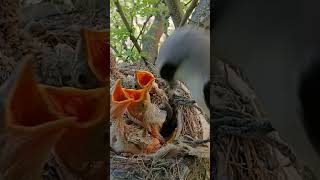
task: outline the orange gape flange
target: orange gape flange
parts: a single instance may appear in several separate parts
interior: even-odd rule
[[[140,120],[138,121],[143,122],[144,118],[144,114],[151,103],[150,96],[149,92],[155,79],[152,73],[151,73],[147,71],[136,71],[135,75],[136,77],[137,82],[142,89],[137,90],[133,89],[126,89],[124,90],[127,95],[134,100],[132,102],[128,107],[128,111],[132,117],[136,119],[134,120]]]
[[[66,129],[74,125],[74,118],[67,117],[63,117],[56,113],[47,100],[43,92],[38,88],[37,83],[33,77],[33,69],[31,60],[27,60],[19,64],[16,71],[7,82],[10,88],[1,89],[1,94],[5,94],[9,93],[8,98],[5,104],[0,104],[5,106],[5,130],[1,132],[5,140],[1,146],[0,172],[5,179],[19,180],[20,178],[40,180],[44,163],[47,161],[51,150],[66,130]]]
[[[115,84],[114,89],[111,96],[111,103],[110,116],[112,124],[110,128],[110,132],[111,140],[110,138],[111,147],[117,152],[124,152],[129,153],[138,154],[142,152],[142,149],[138,148],[139,147],[127,141],[127,132],[131,126],[126,124],[123,118],[124,114],[126,111],[128,106],[132,101],[132,99],[125,94],[121,85],[120,80],[117,80]]]
[[[148,106],[151,102],[149,93],[146,88],[145,89],[141,89],[137,90],[133,89],[124,89],[124,91],[127,95],[128,96],[133,99],[129,106],[127,108],[129,114],[134,118],[133,120],[137,123],[141,125],[144,123],[144,114],[147,110]]]
[[[140,71],[136,71],[135,75],[137,80],[137,82],[141,88],[145,88],[149,91],[152,87],[153,84],[155,80],[155,78],[153,74],[147,71],[138,70]]]
[[[115,84],[115,86],[114,90],[112,94],[111,101],[111,107],[110,114],[112,122],[115,123],[116,126],[120,132],[121,136],[126,139],[125,131],[126,131],[127,124],[124,122],[123,117],[124,114],[127,109],[127,108],[132,102],[133,99],[128,96],[127,95],[124,91],[121,85],[120,80],[117,80]]]
[[[126,131],[130,129],[130,125],[128,125],[124,122],[123,115],[127,109],[127,108],[134,100],[133,98],[129,96],[126,92],[125,94],[126,89],[122,88],[121,83],[120,85],[120,80],[117,80],[112,94],[111,103],[111,117],[113,124],[118,129],[115,129],[121,133],[116,133],[116,138],[118,139],[113,142],[120,141],[123,146],[121,149],[116,149],[122,152],[130,152],[136,154],[143,152],[146,153],[150,153],[155,152],[160,148],[159,144],[160,145],[159,141],[155,138],[152,139],[152,143],[144,147],[137,144],[139,146],[135,146],[134,144],[127,142],[127,138]]]
[[[110,61],[110,47],[109,43],[110,37],[110,32],[108,31],[96,31],[82,30],[82,34],[86,44],[87,53],[88,65],[99,81],[100,81],[106,84],[109,79]]]
[[[116,120],[122,118],[122,117],[130,103],[132,103],[132,101],[133,99],[128,96],[124,91],[124,90],[121,85],[120,80],[117,80],[115,84],[114,90],[112,94],[111,101],[111,112],[110,110],[111,119],[115,121]]]
[[[142,88],[144,89],[140,90],[144,97],[146,97],[145,101],[144,99],[144,104],[146,104],[149,102],[151,103],[150,97],[149,93],[155,81],[155,78],[153,74],[147,71],[139,70],[137,70],[135,74],[135,75],[138,85]],[[152,135],[152,136],[157,138],[162,142],[160,143],[164,143],[164,140],[160,133],[160,131],[161,125],[157,124],[150,124],[148,130]],[[141,119],[140,115],[135,116],[134,114],[131,114],[135,117],[140,120]],[[129,107],[132,109],[133,109],[133,107]],[[131,110],[128,111],[132,112]]]
[[[64,164],[72,170],[77,169],[76,167],[81,167],[85,162],[92,161],[103,161],[105,154],[105,145],[103,141],[105,134],[105,121],[107,118],[107,103],[109,103],[107,96],[107,90],[104,88],[100,88],[88,90],[84,90],[68,87],[55,87],[44,85],[38,85],[44,92],[48,98],[51,104],[57,112],[64,116],[70,116],[75,118],[75,124],[64,133],[60,141],[55,146],[55,152]]]
[[[125,93],[130,97],[133,99],[132,102],[127,108],[129,115],[133,118],[132,120],[138,124],[142,125],[153,137],[158,139],[161,143],[165,143],[160,133],[160,125],[148,122],[148,119],[145,119],[146,115],[145,117],[146,112],[152,108],[152,106],[148,89],[148,87],[144,87],[146,88],[138,90],[130,89],[124,89]]]

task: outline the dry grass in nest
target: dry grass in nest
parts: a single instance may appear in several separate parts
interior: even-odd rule
[[[123,173],[122,178],[133,179],[173,179],[182,175],[180,171],[184,169],[181,165],[182,157],[178,157],[170,159],[157,159],[149,158],[145,156],[134,156],[136,155],[127,158],[122,156],[113,156],[111,160],[112,167],[111,170],[113,173],[118,175]]]
[[[189,156],[183,153],[181,149],[176,148],[175,151],[181,151],[181,153],[173,154],[169,157],[159,157],[144,155],[131,155],[125,156],[124,154],[120,155],[116,155],[111,152],[111,179],[178,179],[209,179],[209,172],[210,166],[208,158],[197,158],[193,156]]]
[[[213,103],[214,108],[213,117],[215,124],[213,124],[215,137],[213,142],[215,147],[214,152],[216,160],[213,165],[218,171],[214,178],[220,179],[225,178],[253,180],[283,180],[287,179],[304,180],[314,180],[312,173],[307,167],[301,164],[288,144],[281,139],[277,132],[270,127],[270,122],[264,119],[264,113],[261,109],[253,90],[240,72],[232,67],[221,63],[217,74],[214,78],[213,84],[214,96],[215,100]],[[228,121],[229,124],[224,124]],[[219,127],[216,125],[220,123]]]
[[[269,155],[261,156],[261,152],[256,148],[258,143],[253,141],[247,141],[241,138],[231,137],[227,139],[226,138],[225,143],[229,143],[224,145],[226,149],[223,149],[224,154],[226,161],[224,168],[228,174],[237,179],[264,179],[268,180],[277,179],[278,173],[277,171],[272,171],[265,167],[264,161],[268,159],[264,159]],[[264,146],[265,149],[269,147]]]

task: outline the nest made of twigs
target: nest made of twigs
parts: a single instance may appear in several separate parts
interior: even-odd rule
[[[213,128],[214,136],[213,143],[214,149],[213,154],[215,161],[211,163],[216,171],[214,178],[221,179],[231,179],[262,180],[283,180],[287,179],[294,180],[308,180],[315,179],[311,171],[305,166],[300,163],[290,146],[283,141],[278,134],[272,127],[271,123],[266,119],[265,114],[262,110],[258,100],[248,80],[246,80],[240,70],[222,62],[218,61],[213,80],[213,95],[215,100],[213,103]]]
[[[168,99],[173,112],[173,117],[170,121],[177,121],[168,125],[164,124],[162,128],[171,128],[169,135],[166,139],[170,141],[163,145],[157,152],[150,154],[142,154],[138,155],[126,153],[117,154],[111,151],[110,156],[110,175],[111,179],[210,179],[210,162],[209,143],[201,143],[201,140],[209,138],[209,126],[201,112],[191,99],[190,95],[186,87],[182,83],[177,90],[174,97]],[[112,72],[117,72],[111,74],[111,82],[114,82],[118,78],[123,79],[125,86],[130,87],[134,87],[134,71],[126,71],[126,68],[122,69],[118,69],[114,66]],[[168,98],[167,93],[162,96],[155,94],[151,95],[151,102],[154,104],[159,105]],[[157,77],[156,82],[159,89],[165,92],[168,87],[166,83],[161,79]],[[130,69],[140,70],[138,68],[131,64]],[[171,126],[176,123],[175,127]],[[127,73],[121,73],[125,71]]]

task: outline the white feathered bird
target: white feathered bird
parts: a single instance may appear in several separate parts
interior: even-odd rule
[[[210,112],[209,108],[210,102],[210,82],[209,84],[210,76],[210,32],[206,30],[188,25],[177,29],[171,34],[161,46],[156,62],[156,66],[159,68],[161,77],[169,82],[170,85],[174,84],[176,80],[180,80],[186,84],[190,91],[192,96],[192,97],[210,119]]]

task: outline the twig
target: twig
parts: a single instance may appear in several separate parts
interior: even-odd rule
[[[141,30],[138,35],[137,39],[139,39],[145,29],[145,28],[147,24],[151,18],[153,16],[149,16],[144,23]]]
[[[189,17],[194,9],[198,4],[198,0],[192,0],[191,4],[190,5],[186,11],[179,25],[179,27],[182,27],[186,22]]]
[[[289,145],[283,141],[273,133],[274,134],[268,134],[267,136],[263,137],[263,140],[272,146],[277,148],[282,154],[290,159],[291,163],[297,163],[297,158],[295,154]]]
[[[134,21],[133,13],[136,7],[136,5],[135,0],[132,0],[133,5],[133,9],[131,11],[130,16],[131,20],[130,18],[131,23],[130,27],[132,28],[134,23],[133,21]],[[137,37],[137,39],[138,39],[138,38]]]
[[[193,0],[188,1],[186,4],[183,5],[185,6],[189,5],[192,1]]]
[[[119,53],[119,52],[116,48],[115,46],[114,48],[114,46],[110,44],[110,46],[118,55]]]
[[[129,24],[125,16],[121,6],[118,0],[115,0],[113,1],[116,7],[117,7],[117,11],[119,14],[123,22],[129,33],[129,36],[130,40],[131,40],[138,51],[140,53],[142,52],[141,48],[138,43],[136,38],[134,37],[132,33],[132,29],[131,29]]]
[[[211,141],[209,140],[211,139],[206,139],[204,140],[200,140],[186,141],[185,140],[181,142],[193,145],[200,145],[205,144]]]
[[[173,103],[179,105],[194,105],[196,103],[195,100],[179,96],[175,95],[173,97]]]
[[[143,24],[142,28],[139,33],[137,39],[141,38],[140,37],[143,33],[145,29],[147,23],[148,23],[152,16],[149,16]],[[132,51],[135,46],[132,46],[131,51]],[[126,59],[127,61],[128,56]]]
[[[147,24],[150,20],[152,16],[153,18],[153,15],[149,15],[151,16],[148,16],[146,20],[143,24],[141,29],[136,39],[138,40],[145,30]],[[156,9],[158,6],[161,2],[162,1],[157,1],[159,2],[155,4]],[[134,46],[132,46],[131,51],[133,50]],[[128,56],[126,59],[127,61]],[[136,23],[138,24],[137,21]]]
[[[165,0],[165,4],[166,4],[169,10],[169,13],[171,17],[174,24],[175,28],[178,28],[183,16],[183,11],[180,4],[180,0]]]

